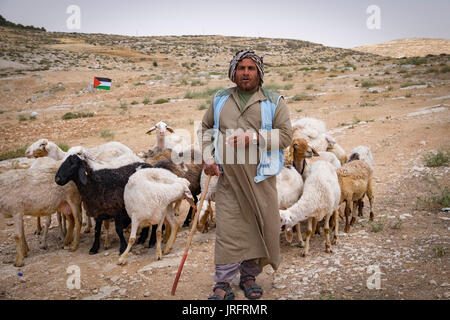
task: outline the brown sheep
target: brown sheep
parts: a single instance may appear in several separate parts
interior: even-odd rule
[[[339,184],[341,188],[341,195],[340,204],[345,203],[345,213],[346,221],[345,232],[348,233],[350,229],[350,225],[352,225],[356,222],[357,212],[356,208],[358,201],[363,199],[366,194],[370,204],[370,219],[372,222],[374,218],[373,209],[372,211],[373,203],[372,176],[372,172],[369,165],[365,162],[360,160],[356,160],[347,163],[337,170]],[[352,220],[349,222],[350,215],[352,213]],[[353,211],[352,211],[351,206],[353,206]]]

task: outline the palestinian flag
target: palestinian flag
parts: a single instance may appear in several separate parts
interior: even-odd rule
[[[99,89],[101,89],[110,90],[111,84],[111,79],[98,77],[94,77],[94,88]]]

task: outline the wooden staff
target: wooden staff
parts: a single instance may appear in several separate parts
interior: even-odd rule
[[[193,222],[189,236],[186,243],[185,250],[184,254],[180,263],[176,277],[174,281],[171,293],[172,297],[174,295],[177,287],[178,281],[181,275],[182,270],[188,253],[193,236],[197,227],[199,211],[201,210],[196,210],[195,213]],[[196,207],[201,209],[203,205],[204,200],[206,196],[210,181],[212,176],[208,175],[206,182],[205,187],[200,199],[199,203],[200,204]]]

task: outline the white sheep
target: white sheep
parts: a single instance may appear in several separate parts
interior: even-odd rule
[[[200,232],[204,233],[208,232],[208,227],[209,229],[210,223],[214,224],[215,219],[214,216],[214,212],[210,202],[215,202],[215,194],[217,189],[217,185],[219,177],[217,176],[212,176],[209,184],[207,192],[205,196],[204,201],[200,209],[198,221],[197,228]],[[208,176],[202,170],[200,182],[201,191],[203,194],[206,182]]]
[[[23,260],[29,250],[25,237],[24,231],[23,220],[23,215],[42,216],[51,215],[57,211],[62,212],[67,218],[69,222],[69,226],[68,231],[64,240],[64,245],[68,245],[72,237],[72,234],[75,228],[74,238],[69,249],[72,251],[76,249],[78,245],[81,225],[79,217],[81,212],[81,199],[75,185],[71,183],[63,187],[59,186],[55,183],[55,175],[61,162],[55,161],[51,163],[47,163],[37,167],[24,170],[13,170],[0,174],[0,212],[6,217],[13,217],[15,226],[15,236],[17,247],[17,253],[16,260],[14,265],[18,267],[23,266]]]
[[[353,160],[361,160],[367,163],[370,167],[373,172],[373,156],[369,147],[367,146],[361,146],[363,145],[355,147],[352,151],[350,155],[348,161],[349,162]]]
[[[326,126],[324,122],[320,120],[313,118],[306,117],[298,119],[292,122],[293,134],[293,138],[301,138],[305,139],[308,143],[308,145],[315,149],[317,152],[322,151],[326,151],[329,143],[326,138],[327,138],[326,131]]]
[[[152,132],[156,130],[156,136],[157,140],[154,146],[150,151],[149,157],[151,157],[155,154],[164,150],[169,149],[179,151],[185,150],[189,145],[184,138],[174,134],[174,130],[163,121],[159,121],[147,131],[147,134],[151,134]],[[173,134],[168,136],[166,135],[166,130]]]
[[[327,139],[328,145],[326,151],[334,153],[339,160],[341,164],[342,165],[347,162],[348,159],[344,149],[338,144],[334,138],[328,135],[325,135],[326,141]]]
[[[75,146],[71,148],[66,152],[60,149],[55,143],[50,141],[47,139],[40,139],[28,147],[25,153],[25,157],[32,157],[36,158],[43,157],[49,157],[58,160],[65,160],[69,155],[76,154],[80,155],[83,154],[89,155],[90,159],[94,159],[97,161],[91,161],[90,164],[94,169],[116,168],[136,162],[143,162],[143,160],[136,155],[134,153],[130,148],[119,142],[110,142],[94,147],[86,149],[85,147],[79,146]],[[91,220],[84,212],[84,219],[87,223],[84,233],[89,233],[92,226]],[[108,247],[109,239],[107,235],[105,247]],[[107,231],[110,223],[105,223],[105,228]],[[40,228],[40,222],[38,222],[38,231]]]
[[[175,213],[179,208],[180,204],[183,199],[187,199],[194,208],[195,208],[189,188],[189,180],[178,177],[168,170],[157,168],[147,168],[138,170],[130,177],[124,191],[124,202],[127,213],[131,219],[131,231],[128,246],[119,259],[118,264],[124,264],[133,244],[135,243],[137,230],[140,225],[158,225],[156,233],[157,239],[156,256],[158,260],[162,258],[161,245],[162,224],[166,223],[170,226],[171,232],[169,239],[164,250],[164,254],[167,254],[173,246],[179,226],[175,218]]]
[[[304,221],[308,222],[306,233],[306,243],[301,255],[306,256],[309,252],[309,240],[312,234],[313,219],[317,222],[325,218],[326,252],[331,253],[331,243],[329,237],[329,219],[334,215],[335,227],[338,231],[338,212],[341,193],[335,168],[329,162],[323,161],[316,161],[305,169],[308,171],[308,176],[304,183],[303,193],[299,201],[289,208],[285,210],[280,210],[281,224],[287,228],[291,228],[298,223]],[[337,240],[337,233],[335,230],[334,239],[335,243]]]

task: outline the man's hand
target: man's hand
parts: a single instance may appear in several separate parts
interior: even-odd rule
[[[250,142],[253,138],[253,133],[251,132],[238,132],[226,138],[226,145],[243,146],[248,146]]]
[[[220,176],[221,174],[219,167],[216,163],[214,158],[208,158],[207,160],[206,158],[203,168],[206,175],[215,176]]]

